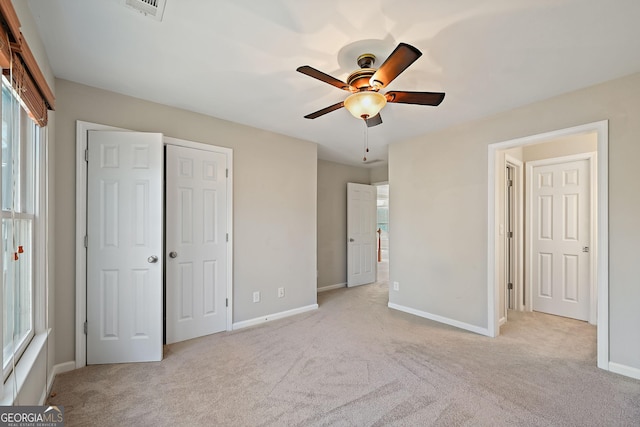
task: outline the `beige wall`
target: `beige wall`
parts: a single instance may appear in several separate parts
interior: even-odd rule
[[[92,122],[138,131],[162,132],[166,136],[233,148],[234,226],[233,232],[234,260],[234,323],[309,305],[316,304],[316,252],[317,146],[312,143],[186,111],[141,100],[63,80],[56,80],[58,103],[56,115],[56,220],[55,224],[56,280],[56,324],[58,328],[56,347],[56,362],[66,362],[74,359],[75,255],[75,133],[77,120]],[[261,303],[252,303],[253,291],[261,291]],[[277,299],[277,288],[285,286],[286,298]]]
[[[347,182],[370,184],[370,170],[362,167],[349,166],[327,161],[318,160],[318,228],[317,232],[318,252],[318,274],[317,285],[318,289],[329,286],[345,284],[347,279],[347,246],[346,242],[347,224]]]
[[[592,133],[575,135],[558,139],[544,143],[536,144],[522,147],[522,160],[525,162],[553,158],[597,151],[597,134],[593,131]]]
[[[383,183],[388,181],[388,164],[383,164],[385,165],[374,167],[368,170],[370,171],[369,175],[370,183],[374,184],[377,183]]]
[[[640,169],[637,165],[640,153],[640,73],[630,76],[553,98],[488,118],[392,145],[389,150],[389,180],[393,190],[390,211],[392,226],[390,261],[391,280],[400,282],[400,292],[390,291],[389,299],[392,303],[463,322],[483,328],[487,328],[487,157],[489,144],[609,119],[609,236],[610,360],[633,369],[640,369],[640,340],[636,339],[640,324],[640,264],[637,259],[637,243],[640,239],[640,190]]]

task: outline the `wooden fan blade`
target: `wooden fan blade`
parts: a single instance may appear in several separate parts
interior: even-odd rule
[[[371,127],[376,126],[382,124],[382,119],[380,113],[379,113],[374,116],[370,118],[366,119],[366,121],[367,127]]]
[[[340,102],[335,104],[307,115],[303,117],[309,119],[314,119],[323,115],[341,108],[344,106],[344,102]]]
[[[396,91],[390,91],[385,94],[388,102],[397,103],[437,106],[442,102],[445,96],[445,93],[428,92],[418,92]]]
[[[396,48],[379,68],[370,79],[370,86],[380,88],[387,86],[392,81],[401,73],[421,56],[422,54],[418,49],[405,43],[400,43]]]
[[[329,84],[343,90],[353,92],[357,90],[348,84],[327,74],[320,71],[312,67],[306,65],[298,68],[297,67],[297,71],[301,73],[309,76]]]

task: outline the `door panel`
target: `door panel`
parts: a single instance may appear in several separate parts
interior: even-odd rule
[[[166,306],[167,344],[173,343],[222,331],[227,329],[226,285],[227,271],[226,213],[227,209],[226,156],[221,153],[168,145],[166,159],[167,176],[166,191],[167,197],[166,214],[167,218],[166,237],[167,252],[166,265],[166,279],[167,299]]]
[[[532,247],[533,252],[532,261],[533,309],[539,311],[588,321],[590,304],[591,273],[589,248],[591,239],[590,196],[590,174],[589,159],[564,163],[536,166],[532,167],[532,200],[534,204],[532,211],[533,236]]]
[[[348,221],[347,228],[347,242],[348,270],[347,285],[350,287],[375,282],[376,278],[376,190],[375,186],[359,184],[347,183],[347,213]]]
[[[163,191],[162,185],[163,161],[163,145],[162,134],[109,131],[89,131],[88,142],[89,153],[87,187],[88,196],[87,217],[87,364],[157,361],[162,360],[162,255]]]

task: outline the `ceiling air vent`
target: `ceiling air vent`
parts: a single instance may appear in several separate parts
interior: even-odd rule
[[[148,17],[150,17],[158,21],[161,21],[163,16],[166,0],[123,0],[123,2],[126,6],[139,12]]]

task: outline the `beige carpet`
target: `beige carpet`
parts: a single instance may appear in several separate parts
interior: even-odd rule
[[[164,362],[153,363],[92,366],[57,376],[50,403],[65,406],[66,425],[252,426],[640,426],[640,381],[596,369],[595,328],[583,322],[535,313],[513,313],[499,338],[491,339],[399,312],[387,308],[387,286],[385,282],[348,289],[340,289],[319,294],[319,310],[255,327],[215,335],[169,346]]]

